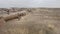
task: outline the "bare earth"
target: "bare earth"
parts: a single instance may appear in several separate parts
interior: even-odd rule
[[[0,34],[60,34],[60,8],[23,8],[21,9],[21,8],[14,8],[12,9],[12,8],[8,9],[5,8],[5,9],[2,8],[0,9],[0,16],[7,17],[7,18],[4,19],[4,18],[0,18]],[[17,18],[17,16],[16,16],[17,14],[16,13],[21,13],[22,12],[22,13],[26,13],[26,15],[23,16],[18,16],[18,17],[20,17],[20,18]],[[8,13],[7,10],[9,10],[9,15]],[[13,17],[11,15],[14,15],[14,20]],[[10,20],[8,19],[11,18]],[[6,19],[8,20],[6,21]],[[10,17],[7,16],[10,16]],[[16,14],[16,15],[15,15]],[[12,17],[12,18],[11,17]]]

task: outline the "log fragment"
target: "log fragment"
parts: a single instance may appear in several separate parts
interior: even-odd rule
[[[18,12],[20,13],[16,13],[8,15],[2,18],[5,20],[6,21],[18,18],[22,16],[25,16],[26,14],[26,12]]]

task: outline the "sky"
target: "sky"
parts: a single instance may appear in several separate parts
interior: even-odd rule
[[[28,8],[32,8],[35,7],[33,8],[38,7],[43,7],[56,8],[60,8],[60,0],[0,0],[0,8],[6,8],[13,7],[17,7]]]

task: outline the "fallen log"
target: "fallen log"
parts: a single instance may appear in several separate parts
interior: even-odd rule
[[[26,12],[24,10],[23,12],[21,11],[22,12],[12,14],[5,16],[3,16],[3,19],[6,21],[18,18],[26,15]]]
[[[24,10],[23,12],[21,11],[22,12],[11,14],[10,14],[6,16],[0,16],[0,26],[1,28],[5,25],[6,21],[7,21],[18,18],[19,19],[23,16],[27,15],[26,14],[26,12]]]

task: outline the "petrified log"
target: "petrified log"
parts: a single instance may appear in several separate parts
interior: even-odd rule
[[[25,12],[21,12],[19,13],[11,14],[4,17],[5,16],[1,16],[0,19],[0,26],[1,28],[5,25],[6,21],[18,18],[19,19],[23,16],[27,15],[26,14]]]
[[[6,21],[13,19],[18,18],[22,16],[25,16],[26,14],[27,13],[23,11],[23,13],[21,10],[21,12],[8,15],[2,18]]]

